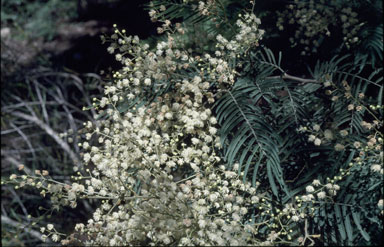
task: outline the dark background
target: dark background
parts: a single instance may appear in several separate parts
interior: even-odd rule
[[[86,22],[92,20],[97,20],[98,26],[107,27],[107,34],[112,33],[111,25],[116,24],[119,29],[125,29],[129,35],[138,35],[142,40],[156,34],[156,25],[150,21],[148,14],[144,7],[149,1],[147,0],[130,0],[128,1],[119,1],[111,3],[105,2],[100,3],[96,1],[89,1],[85,7],[79,4],[78,9],[79,16],[77,21],[82,22]],[[96,72],[95,69],[106,69],[111,66],[114,69],[118,68],[119,64],[111,54],[107,53],[107,45],[102,45],[99,35],[93,36],[88,35],[74,40],[74,47],[56,57],[54,61],[59,66],[64,66],[81,73],[82,72]]]

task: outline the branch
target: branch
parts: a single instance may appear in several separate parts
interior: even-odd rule
[[[42,235],[40,232],[27,228],[28,226],[28,224],[23,224],[13,220],[7,216],[1,215],[1,223],[3,224],[7,224],[17,228],[21,228],[25,231],[24,232],[28,233],[32,236],[42,241]],[[47,237],[46,242],[51,243],[52,243],[50,239],[48,238]]]
[[[10,126],[14,128],[24,140],[25,141],[32,152],[33,158],[36,159],[36,155],[34,151],[33,147],[27,136],[15,125],[14,126],[13,122],[10,122]]]
[[[45,118],[46,123],[48,123],[48,118],[49,120],[48,113],[46,107],[46,105],[42,97],[39,86],[38,87],[38,82],[35,80],[33,80],[33,84],[34,84],[37,95],[42,109],[44,120]]]
[[[4,135],[9,134],[15,132],[17,132],[17,130],[13,129],[9,129],[5,130],[2,130],[0,133],[0,135]],[[25,125],[17,127],[21,130],[22,129],[33,127],[35,126],[32,124],[28,125]]]
[[[29,223],[30,221],[30,219],[28,217],[28,212],[20,198],[15,191],[11,186],[7,186],[6,188],[10,191],[13,196],[14,200],[15,198],[17,202],[20,206],[25,216],[27,217]]]
[[[22,163],[20,162],[19,162],[14,158],[10,156],[6,156],[6,158],[5,159],[15,166],[18,170],[20,164]],[[28,167],[24,167],[23,169],[25,173],[29,175],[33,175],[33,173]],[[2,149],[1,151],[3,151]]]
[[[72,130],[75,132],[77,131],[77,127],[74,120],[73,116],[66,105],[64,104],[63,103],[63,108],[67,114],[69,122],[70,125]],[[57,86],[56,85],[56,90],[58,94],[58,96],[62,99],[54,98],[59,102],[64,102],[65,100],[63,95],[59,87]],[[74,138],[74,141],[76,152],[79,153],[79,149],[78,145],[77,138]]]
[[[285,73],[281,76],[275,76],[267,77],[267,79],[287,79],[296,81],[304,83],[321,83],[319,82],[318,81],[314,79],[310,79],[302,78],[290,75],[286,73]]]
[[[22,107],[27,105],[32,106],[37,105],[41,105],[41,102],[35,101],[31,101],[33,102],[24,102],[16,104],[10,105],[5,106],[1,108],[2,111],[13,110],[13,108],[17,108]],[[45,105],[61,105],[60,103],[53,101],[47,101],[46,100]]]
[[[79,166],[79,168],[81,167],[81,163],[77,156],[71,149],[67,143],[62,140],[59,136],[51,127],[44,123],[39,119],[37,117],[28,115],[20,112],[11,112],[10,114],[21,118],[32,122],[39,126],[41,128],[49,135],[60,145],[62,149],[67,152],[70,158],[71,158],[75,165]]]
[[[305,219],[305,229],[304,227],[305,232],[305,236],[303,240],[301,245],[305,245],[305,243],[307,239],[311,241],[311,244],[310,242],[309,246],[313,246],[315,243],[315,241],[310,237],[312,236],[308,234],[308,221],[309,220]]]

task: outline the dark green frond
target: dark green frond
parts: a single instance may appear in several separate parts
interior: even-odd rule
[[[256,86],[244,86],[238,87],[231,92],[229,91],[225,95],[221,97],[217,103],[216,111],[219,124],[221,125],[220,134],[224,155],[230,169],[234,163],[239,162],[239,172],[244,171],[244,179],[250,175],[251,171],[253,171],[251,179],[255,185],[258,170],[263,162],[266,166],[268,179],[273,193],[278,197],[278,184],[288,195],[288,189],[284,182],[283,173],[280,164],[279,149],[281,141],[280,136],[276,134],[271,125],[265,117],[263,112],[257,105],[255,99],[259,100],[266,95],[264,93],[261,97],[261,93]]]
[[[375,27],[367,27],[361,30],[360,36],[362,40],[356,55],[355,59],[355,63],[358,64],[360,63],[363,64],[371,63],[372,67],[375,67],[376,64],[382,64],[383,60],[383,24]]]

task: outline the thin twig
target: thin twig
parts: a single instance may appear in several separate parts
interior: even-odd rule
[[[91,120],[93,118],[83,111],[77,107],[65,101],[59,101],[61,102],[55,101],[48,101],[44,103],[46,104],[44,105],[62,106],[65,105],[69,107],[75,111],[83,115]],[[19,108],[25,106],[25,107],[30,106],[39,105],[42,103],[35,101],[31,102],[24,102],[12,105],[5,106],[0,109],[4,112],[14,111],[14,108]],[[5,132],[3,131],[2,131],[1,134],[7,134],[2,132]],[[50,95],[53,96],[54,98],[54,95]]]
[[[33,150],[27,149],[1,149],[1,151],[2,155],[15,154],[27,153],[36,152],[44,151],[44,148],[34,148]]]
[[[196,174],[195,174],[191,176],[180,180],[175,182],[177,184],[183,182],[187,180],[189,180],[197,176],[199,173],[198,173]]]
[[[79,166],[79,169],[82,165],[76,154],[72,151],[68,144],[61,139],[58,134],[51,127],[44,123],[39,119],[35,116],[31,116],[23,113],[21,112],[12,112],[10,114],[21,118],[30,121],[34,123],[44,130],[49,135],[60,145],[62,149],[67,152],[70,158],[71,158],[75,165]]]
[[[31,105],[26,104],[23,99],[22,99],[19,97],[15,95],[12,95],[10,96],[18,101],[24,106],[28,109],[32,116],[36,117],[36,115],[34,111],[30,106]]]
[[[23,224],[13,220],[7,216],[1,215],[1,220],[2,224],[7,224],[20,229],[21,227],[24,231],[24,232],[28,233],[32,236],[42,241],[42,234],[32,229],[28,228],[30,226],[27,224]],[[46,240],[47,243],[52,243],[52,242],[48,237]]]
[[[308,245],[310,246],[314,245],[315,241],[310,237],[312,236],[308,234],[308,221],[309,220],[305,219],[305,229],[304,227],[305,234],[304,238],[302,242],[303,247],[304,246],[307,239],[309,239],[311,242],[312,243]]]
[[[73,115],[71,113],[68,108],[64,103],[62,106],[67,115],[71,129],[75,132],[77,132],[77,127],[74,121]],[[64,98],[64,97],[59,87],[57,86],[56,85],[56,90],[58,94],[59,97],[61,98],[60,101],[65,101]],[[74,144],[76,152],[79,153],[79,148],[77,144],[77,138],[74,138]]]
[[[282,78],[284,79],[288,79],[298,81],[304,83],[319,83],[318,81],[314,79],[310,79],[302,78],[290,75],[286,73],[285,72]]]
[[[33,80],[33,85],[34,83],[35,88],[38,98],[39,99],[43,114],[44,119],[47,124],[49,122],[48,118],[49,119],[47,111],[45,105],[45,103],[42,97],[39,86],[37,80]]]
[[[81,90],[83,83],[81,79],[77,76],[73,74],[62,72],[54,72],[50,71],[48,72],[40,73],[34,76],[31,77],[36,78],[38,78],[52,76],[60,76],[65,78],[69,78],[73,79],[75,86],[79,88]]]
[[[5,209],[4,204],[5,203],[1,203],[1,207],[2,215],[4,215],[8,217],[8,214]]]
[[[33,102],[25,102],[17,104],[12,105],[8,105],[1,108],[2,111],[13,110],[13,108],[19,108],[28,105],[28,106],[41,105],[41,102],[35,101],[31,101]],[[61,103],[54,101],[47,101],[46,100],[45,105],[61,105]]]
[[[9,134],[15,132],[17,132],[17,130],[13,129],[9,129],[5,130],[2,130],[0,133],[0,135],[4,135]],[[34,125],[32,124],[29,125],[19,126],[20,131],[22,129],[24,129],[34,127]]]
[[[12,193],[14,199],[16,199],[16,200],[20,206],[25,216],[27,217],[29,223],[30,221],[30,219],[28,217],[28,212],[21,200],[20,198],[11,186],[7,186],[6,188]]]
[[[271,76],[266,78],[269,79],[287,79],[296,81],[304,83],[320,83],[320,82],[314,79],[310,79],[302,78],[290,75],[286,73],[285,73],[281,76]]]
[[[10,122],[10,126],[13,127],[24,140],[25,141],[32,152],[31,152],[34,159],[36,159],[36,155],[34,151],[34,149],[31,143],[28,138],[17,126],[12,123],[14,122]]]

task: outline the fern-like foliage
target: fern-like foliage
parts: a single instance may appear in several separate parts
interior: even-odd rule
[[[359,50],[348,55],[341,54],[332,57],[327,61],[320,61],[304,75],[291,76],[282,66],[282,53],[277,54],[266,48],[249,51],[245,57],[233,57],[229,64],[238,74],[235,84],[220,95],[213,107],[220,126],[219,131],[222,148],[222,155],[230,170],[237,162],[239,175],[256,187],[260,184],[270,197],[282,204],[273,206],[280,206],[289,202],[298,204],[308,218],[302,225],[292,224],[292,236],[301,236],[300,227],[305,227],[306,234],[318,236],[319,244],[330,245],[340,244],[349,245],[365,245],[380,241],[375,230],[383,227],[379,219],[380,214],[377,204],[383,193],[383,184],[377,173],[372,172],[371,165],[381,162],[378,150],[357,149],[356,142],[366,146],[372,131],[362,124],[366,121],[382,121],[383,109],[370,106],[381,106],[383,98],[382,69],[377,66],[382,60],[383,43],[382,36],[382,25],[371,24],[361,27]],[[221,29],[214,25],[213,16],[202,16],[196,5],[173,1],[156,0],[152,3],[158,10],[158,15],[166,19],[184,21],[214,35],[219,32],[230,39],[233,14],[227,12],[233,4],[242,4],[237,1],[221,1],[224,6],[215,17],[219,19],[229,19]],[[336,183],[341,187],[336,196],[324,201],[299,201],[294,197],[306,193],[305,188],[317,178],[323,185]],[[262,222],[266,215],[258,215],[258,210],[250,208],[250,222]],[[321,145],[307,140],[310,133],[321,139]],[[361,1],[353,1],[354,6],[365,6]],[[314,131],[313,125],[320,125],[320,131]],[[208,43],[200,42],[209,47],[203,51],[213,49]],[[166,6],[165,11],[160,11],[161,5]],[[341,131],[348,134],[347,138],[341,135]],[[376,0],[366,1],[368,5]],[[265,234],[268,229],[260,229]],[[344,0],[337,4],[346,4]],[[192,38],[185,38],[189,43]],[[379,128],[379,124],[371,128]]]
[[[383,24],[373,27],[367,27],[363,29],[360,34],[362,41],[356,55],[355,59],[355,63],[363,63],[361,64],[371,63],[373,68],[378,64],[382,64],[383,60]]]
[[[368,164],[373,161],[378,162],[380,160],[372,160],[366,161],[359,165],[351,167],[358,150],[353,150],[346,152],[341,152],[336,159],[332,158],[327,161],[335,164],[340,164],[337,169],[332,169],[326,174],[320,174],[319,178],[325,181],[330,181],[329,177],[337,173],[338,169],[342,169],[349,170],[351,174],[347,179],[341,181],[340,184],[341,189],[336,198],[332,201],[321,203],[313,212],[313,219],[310,223],[310,228],[312,232],[320,232],[322,241],[326,245],[342,244],[343,245],[366,245],[371,242],[376,243],[380,241],[376,233],[378,229],[382,228],[382,222],[377,216],[379,213],[379,209],[376,204],[383,192],[382,189],[383,182],[379,174],[372,172]],[[329,153],[334,157],[337,155]]]
[[[273,193],[277,196],[278,192],[275,181],[277,181],[287,193],[289,193],[284,182],[282,171],[280,166],[279,147],[281,142],[279,137],[265,118],[261,109],[252,103],[257,101],[261,96],[262,92],[258,90],[255,86],[244,86],[235,89],[232,93],[231,90],[218,101],[217,113],[218,121],[222,127],[220,131],[222,144],[228,165],[231,166],[235,161],[239,160],[239,173],[244,170],[244,181],[248,172],[253,171],[252,183],[255,187],[256,176],[262,162],[266,164],[267,173],[271,188]],[[236,132],[236,137],[230,134]],[[246,93],[251,93],[247,97]]]
[[[235,86],[217,101],[215,110],[217,114],[218,121],[221,126],[220,132],[224,155],[228,163],[229,169],[234,163],[239,162],[239,175],[242,171],[244,179],[250,178],[253,185],[264,177],[267,177],[273,193],[277,197],[281,196],[278,190],[278,186],[285,192],[286,198],[290,198],[290,189],[286,182],[287,178],[292,177],[295,169],[302,169],[302,167],[290,164],[291,159],[298,147],[304,140],[302,135],[295,130],[303,124],[303,120],[309,119],[306,107],[309,103],[305,96],[311,92],[310,88],[294,90],[298,83],[286,82],[280,77],[271,76],[276,72],[284,72],[280,66],[281,56],[276,60],[271,50],[265,49],[265,51],[250,55],[251,63],[255,62],[252,68],[257,74],[256,78],[246,77],[239,79]],[[249,76],[250,67],[245,66],[244,70]]]
[[[380,162],[379,158],[367,161],[367,166],[363,169],[356,167],[350,169],[350,165],[356,157],[357,150],[351,147],[340,152],[333,148],[339,136],[338,130],[348,130],[349,138],[340,143],[347,147],[355,142],[366,143],[367,129],[361,125],[363,121],[375,115],[369,109],[369,104],[382,105],[383,86],[382,68],[371,70],[367,64],[355,64],[349,56],[335,57],[326,62],[319,62],[310,73],[313,79],[296,78],[285,73],[281,66],[281,53],[277,59],[271,50],[266,49],[251,54],[242,65],[240,75],[234,87],[217,101],[215,107],[219,124],[224,156],[230,169],[235,162],[239,164],[239,174],[243,173],[243,180],[251,180],[254,186],[256,181],[268,183],[273,194],[284,203],[292,200],[296,194],[303,192],[304,188],[316,178],[326,182],[339,174],[341,169],[349,170],[352,175],[340,182],[341,190],[335,200],[315,206],[312,202],[304,203],[306,208],[315,208],[310,214],[314,217],[308,223],[309,231],[313,233],[321,233],[322,244],[368,244],[375,236],[373,229],[380,226],[376,213],[369,213],[368,207],[375,212],[379,209],[376,205],[382,191],[376,189],[382,184],[377,175],[373,175],[368,164]],[[296,130],[309,123],[316,123],[333,134],[329,140],[325,140],[325,145],[318,146],[308,143],[307,136]],[[327,91],[322,84],[325,80],[332,82],[332,90]],[[352,111],[348,109],[349,105],[362,106],[360,111]],[[369,99],[362,101],[362,95],[369,94]],[[373,198],[365,197],[372,192]],[[372,153],[371,157],[379,157]],[[377,113],[382,116],[382,111]]]

